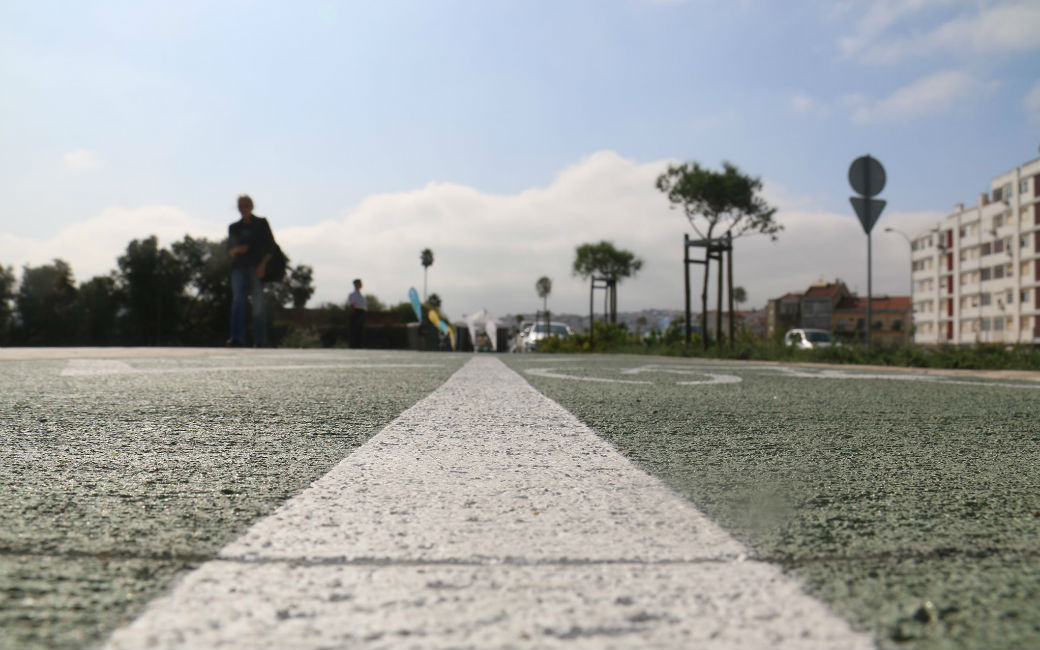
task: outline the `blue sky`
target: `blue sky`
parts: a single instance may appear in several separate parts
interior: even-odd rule
[[[533,283],[542,275],[553,277],[555,310],[583,311],[587,288],[568,272],[577,244],[607,238],[645,258],[644,272],[621,287],[619,308],[681,307],[680,240],[689,227],[652,185],[670,161],[731,162],[762,179],[786,229],[777,243],[750,240],[737,244],[737,282],[748,289],[751,307],[817,279],[841,278],[865,292],[865,238],[849,209],[848,164],[868,152],[888,169],[887,208],[875,233],[875,291],[906,293],[907,243],[880,230],[886,226],[915,231],[988,189],[990,178],[1035,157],[1040,139],[1040,2],[1028,1],[885,0],[869,2],[710,0],[271,2],[63,2],[3,0],[0,7],[0,185],[0,263],[19,267],[63,257],[81,280],[108,271],[131,237],[223,236],[238,193],[249,192],[295,262],[314,265],[319,302],[345,300],[351,277],[367,277],[367,288],[391,303],[403,300],[408,286],[422,286],[419,250],[430,246],[437,257],[429,279],[450,313],[530,311],[538,306]]]

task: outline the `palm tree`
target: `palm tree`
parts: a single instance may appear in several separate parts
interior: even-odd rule
[[[739,305],[747,301],[747,295],[746,291],[743,286],[738,286],[733,289],[733,300]]]
[[[422,250],[420,257],[422,266],[424,267],[424,292],[423,290],[424,302],[427,298],[427,273],[428,267],[432,265],[434,261],[434,256],[432,250],[428,248]]]
[[[546,324],[546,335],[547,337],[550,331],[549,313],[547,307],[547,299],[552,289],[552,280],[546,276],[542,276],[536,283],[536,290],[539,297],[543,299],[543,311]]]

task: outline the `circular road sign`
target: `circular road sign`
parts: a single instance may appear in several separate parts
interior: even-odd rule
[[[886,182],[886,175],[884,169],[879,161],[866,154],[854,160],[849,169],[849,181],[853,189],[862,196],[875,196],[883,190]]]

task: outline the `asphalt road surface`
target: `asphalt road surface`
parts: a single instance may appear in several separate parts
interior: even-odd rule
[[[6,456],[0,470],[0,647],[870,647],[1035,647],[1040,645],[1040,469],[1037,375],[996,378],[607,356],[479,355],[336,351],[96,350],[0,350],[0,433]]]

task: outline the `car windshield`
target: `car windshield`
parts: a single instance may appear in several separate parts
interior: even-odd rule
[[[806,332],[806,338],[813,343],[828,342],[830,341],[830,334],[825,332]]]

